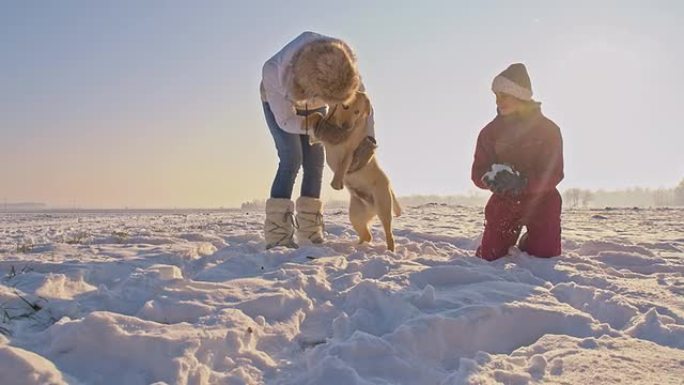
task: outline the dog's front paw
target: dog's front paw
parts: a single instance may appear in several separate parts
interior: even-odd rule
[[[332,179],[334,180],[331,183],[331,187],[335,190],[342,190],[343,188],[343,182],[344,181]]]

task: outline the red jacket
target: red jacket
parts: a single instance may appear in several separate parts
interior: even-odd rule
[[[508,116],[499,115],[482,129],[479,135],[472,168],[471,177],[475,185],[483,189],[488,189],[481,179],[484,174],[489,171],[492,164],[507,164],[527,178],[527,187],[522,194],[537,194],[552,191],[564,177],[563,167],[562,139],[559,127],[541,113],[540,104],[532,101],[524,111]]]

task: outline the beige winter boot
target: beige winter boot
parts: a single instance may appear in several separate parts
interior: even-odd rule
[[[299,246],[293,241],[293,237],[295,230],[294,213],[294,202],[288,199],[280,198],[271,198],[266,201],[266,217],[264,227],[264,235],[266,243],[266,250],[276,246],[285,246],[291,248],[296,248]]]
[[[309,197],[301,197],[297,199],[296,205],[297,211],[296,217],[298,226],[297,231],[297,240],[301,243],[307,240],[315,244],[319,244],[323,242],[323,230],[322,201],[318,199]]]

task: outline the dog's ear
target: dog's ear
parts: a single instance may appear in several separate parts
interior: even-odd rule
[[[363,115],[367,115],[370,114],[371,108],[370,100],[365,92],[361,92],[359,91],[356,95],[355,106],[358,110],[359,108],[359,113]]]

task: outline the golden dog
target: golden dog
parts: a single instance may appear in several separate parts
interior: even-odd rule
[[[369,228],[370,221],[377,215],[382,223],[386,239],[387,249],[394,252],[395,246],[392,231],[392,211],[398,217],[401,213],[401,208],[391,187],[389,179],[380,167],[374,156],[357,170],[350,170],[353,160],[355,151],[366,138],[367,134],[366,126],[368,117],[371,112],[370,102],[365,93],[358,92],[352,102],[347,105],[339,104],[332,107],[330,112],[325,119],[328,129],[336,130],[343,133],[335,141],[327,140],[325,135],[319,130],[314,133],[314,138],[324,145],[327,163],[335,175],[330,185],[336,190],[341,190],[345,185],[350,194],[349,216],[352,224],[359,237],[359,243],[370,242],[372,238]]]

